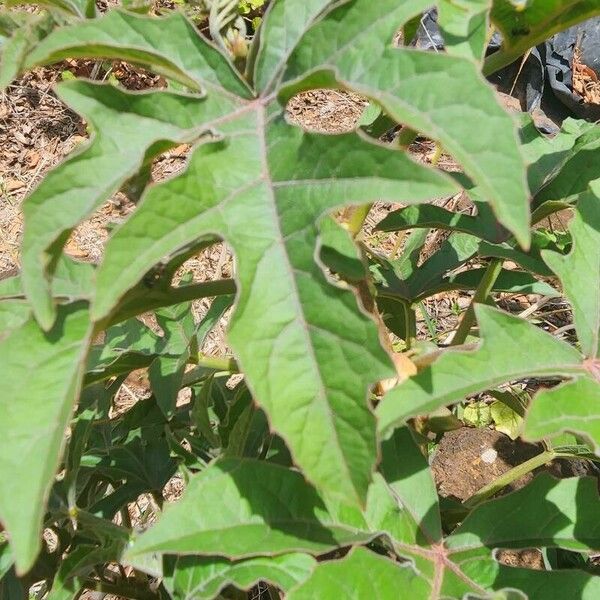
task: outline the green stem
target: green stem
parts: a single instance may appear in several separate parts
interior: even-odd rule
[[[552,450],[547,450],[514,467],[489,484],[485,486],[464,502],[464,506],[471,509],[493,496],[507,486],[536,469],[558,458],[581,459],[580,455],[566,452],[559,452]]]
[[[416,315],[415,311],[411,305],[407,301],[402,303],[404,309],[405,323],[405,339],[406,349],[410,350],[412,346],[412,341],[416,336]]]
[[[410,146],[416,139],[418,135],[417,132],[407,127],[402,127],[397,139],[397,142],[401,147],[406,148]]]
[[[484,63],[482,71],[484,76],[489,76],[516,61],[528,49],[514,49],[508,50],[501,48],[501,49],[487,57]]]
[[[477,288],[470,304],[461,321],[453,339],[451,345],[460,345],[464,344],[475,321],[474,305],[478,303],[484,303],[491,292],[502,269],[503,259],[496,259],[491,260]]]
[[[493,496],[507,486],[534,470],[555,459],[558,455],[553,451],[547,450],[521,464],[514,467],[499,477],[489,484],[485,486],[464,502],[464,506],[468,508],[473,508]]]
[[[138,287],[122,300],[122,304],[116,308],[115,312],[95,325],[97,332],[102,330],[136,316],[140,313],[140,300],[143,299],[143,312],[202,298],[236,294],[236,284],[234,279],[222,279],[214,281],[209,281],[165,289],[159,289],[151,288],[143,291]]]
[[[202,353],[198,353],[197,357],[194,357],[193,361],[198,367],[212,369],[216,371],[222,371],[234,373],[239,372],[237,362],[232,358],[216,357],[208,356]]]
[[[442,155],[443,151],[442,146],[438,143],[436,141],[434,153],[431,159],[431,162],[432,166],[437,166]]]

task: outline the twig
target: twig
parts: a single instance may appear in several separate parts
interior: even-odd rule
[[[493,259],[488,266],[477,288],[470,304],[462,319],[456,332],[451,341],[451,345],[459,345],[464,344],[475,321],[474,305],[477,303],[484,303],[487,299],[502,269],[503,259]]]

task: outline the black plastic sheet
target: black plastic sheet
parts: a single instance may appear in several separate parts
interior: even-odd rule
[[[492,75],[489,79],[499,90],[518,99],[523,109],[530,112],[542,106],[546,112],[554,113],[560,120],[568,111],[581,118],[593,121],[600,120],[600,105],[587,103],[573,90],[573,62],[576,48],[579,48],[581,62],[591,68],[600,77],[600,18],[593,18],[554,36],[544,44],[534,48],[521,59]],[[436,51],[443,51],[444,43],[437,24],[437,11],[433,9],[424,14],[416,36],[411,45],[421,49]],[[502,39],[499,34],[495,33],[487,50],[488,55],[500,47]]]

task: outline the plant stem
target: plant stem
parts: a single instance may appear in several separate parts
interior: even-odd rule
[[[539,467],[551,461],[559,456],[554,451],[546,450],[538,455],[511,469],[489,484],[485,486],[464,502],[464,506],[468,508],[473,508],[488,499],[507,486]]]
[[[414,308],[407,302],[403,302],[405,321],[405,338],[406,350],[410,350],[412,346],[412,341],[416,336],[416,314]]]
[[[443,151],[442,146],[438,143],[436,141],[434,153],[431,159],[431,165],[435,167],[436,166],[437,166],[442,155]]]
[[[203,353],[198,353],[196,357],[194,357],[193,362],[200,367],[211,369],[218,371],[224,371],[234,373],[240,372],[239,371],[237,363],[234,358],[216,357],[208,356]]]
[[[475,321],[474,305],[477,303],[484,303],[487,299],[502,269],[503,260],[497,258],[491,260],[477,288],[470,304],[462,319],[458,328],[452,340],[451,345],[459,345],[464,344]]]
[[[419,133],[407,127],[403,127],[400,132],[398,136],[397,141],[400,146],[404,148],[408,148],[416,139]]]
[[[95,331],[100,332],[114,325],[136,316],[140,313],[140,301],[143,294],[143,302],[144,312],[201,298],[236,294],[237,287],[234,279],[222,279],[214,281],[209,281],[165,289],[149,289],[143,292],[136,288],[131,294],[125,297],[122,303],[115,312],[96,324]]]
[[[526,461],[514,467],[489,484],[483,487],[463,503],[465,507],[472,509],[497,493],[505,487],[538,468],[556,459],[560,458],[581,459],[580,455],[567,452],[558,452],[554,450],[546,450],[541,453]]]

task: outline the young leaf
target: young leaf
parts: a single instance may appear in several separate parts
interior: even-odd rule
[[[586,436],[591,442],[596,452],[600,453],[600,383],[597,379],[583,376],[549,390],[543,390],[536,395],[527,414],[525,424],[524,435],[529,439],[535,440],[553,436],[565,431],[569,431]]]
[[[0,422],[0,436],[7,450],[0,457],[0,518],[10,535],[17,571],[22,574],[31,567],[41,546],[42,520],[49,491],[54,479],[64,441],[64,433],[79,391],[91,328],[87,308],[81,303],[60,306],[57,323],[47,334],[42,331],[32,318],[0,342],[0,402],[2,406],[2,418]]]
[[[269,91],[277,81],[285,67],[290,54],[302,36],[324,9],[330,4],[332,0],[276,0],[271,3],[262,23],[259,34],[257,55],[254,67],[253,81],[257,90],[261,92]]]
[[[536,478],[526,487],[502,497],[485,503],[476,508],[446,540],[446,545],[451,552],[465,551],[480,546],[508,548],[555,546],[576,550],[591,550],[600,548],[600,522],[597,517],[600,506],[596,482],[593,478],[571,478],[558,480],[545,473]]]
[[[161,350],[162,356],[157,357],[150,366],[149,375],[151,386],[159,406],[167,418],[171,418],[174,414],[178,394],[181,388],[186,366],[195,343],[195,325],[190,303],[183,303],[161,309],[155,313],[159,325],[162,329],[164,334],[164,344]]]
[[[308,578],[317,564],[313,557],[306,554],[295,553],[271,557],[260,557],[237,561],[231,561],[216,557],[202,557],[186,556],[174,558],[165,558],[166,565],[163,581],[173,600],[210,600],[218,596],[219,592],[228,585],[233,585],[240,590],[247,590],[262,581],[276,586],[285,593]]]
[[[559,375],[580,375],[586,372],[581,355],[575,349],[524,320],[479,304],[476,309],[482,342],[477,350],[465,352],[458,350],[447,351],[432,365],[390,391],[379,405],[376,412],[379,422],[379,430],[383,433],[388,433],[396,426],[412,416],[423,414],[463,399],[469,395],[480,392],[506,382],[514,381],[530,376]],[[536,352],[532,353],[530,348],[535,348]]]
[[[444,46],[449,54],[470,58],[480,63],[484,58],[488,37],[488,21],[492,0],[438,0],[438,24],[444,40]]]
[[[270,463],[245,459],[226,459],[214,463],[191,479],[182,499],[166,509],[160,520],[150,529],[135,540],[126,555],[126,559],[154,552],[163,553],[214,555],[235,559],[264,555],[274,556],[291,552],[323,553],[346,544],[368,540],[372,536],[360,513],[346,504],[328,510],[319,497],[298,472]],[[211,506],[218,506],[220,510],[205,510]]]
[[[320,562],[309,579],[289,593],[287,597],[290,600],[312,600],[317,597],[321,600],[337,600],[341,597],[348,598],[368,598],[374,600],[386,600],[397,597],[399,592],[412,600],[426,600],[430,598],[431,588],[428,581],[423,577],[410,565],[401,565],[364,548],[355,548],[344,559]]]
[[[376,102],[397,121],[436,140],[462,164],[466,173],[479,187],[500,221],[514,234],[521,245],[529,245],[529,205],[525,169],[519,150],[514,125],[510,116],[502,110],[493,91],[482,79],[474,64],[468,60],[443,54],[436,54],[405,48],[393,48],[388,45],[399,25],[421,10],[428,8],[430,1],[409,2],[359,0],[336,7],[306,33],[291,56],[285,78],[287,87],[281,92],[287,97],[303,89],[341,85],[363,94]],[[476,136],[470,134],[470,128],[483,117],[486,123]],[[444,94],[430,94],[432,86],[444,90]]]
[[[381,443],[382,458],[380,469],[395,498],[410,514],[421,535],[415,536],[418,542],[431,544],[441,540],[442,532],[438,500],[435,484],[427,460],[423,455],[414,440],[407,426],[396,430],[390,438]]]
[[[542,256],[548,265],[560,278],[564,291],[573,308],[574,319],[581,348],[586,357],[594,358],[600,355],[600,181],[593,184],[588,192],[581,195],[578,202],[574,218],[569,226],[573,241],[573,247],[570,253],[566,256],[551,252],[543,252]]]

